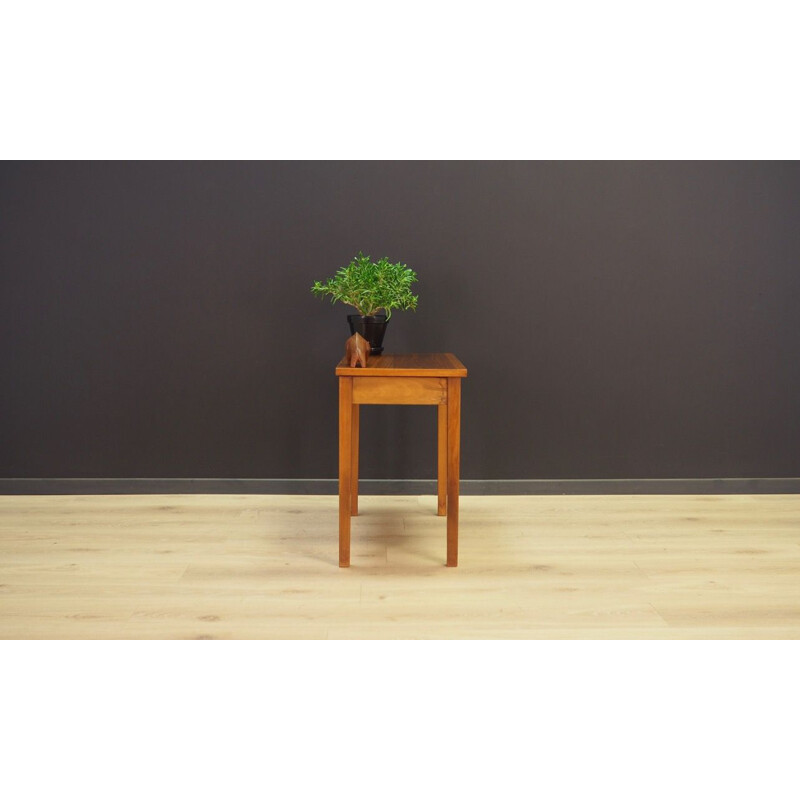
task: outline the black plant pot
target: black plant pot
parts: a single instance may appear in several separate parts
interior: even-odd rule
[[[371,355],[380,355],[383,351],[382,345],[388,321],[385,315],[366,316],[356,315],[348,315],[348,322],[350,327],[351,335],[358,333],[368,341],[371,347]]]

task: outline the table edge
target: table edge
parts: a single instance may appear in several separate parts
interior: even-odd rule
[[[462,378],[467,377],[468,370],[456,356],[451,353],[444,353],[456,362],[460,366],[427,368],[413,367],[404,368],[390,367],[350,367],[342,365],[345,359],[344,356],[334,370],[337,377],[383,377],[394,376],[417,377],[457,377]]]

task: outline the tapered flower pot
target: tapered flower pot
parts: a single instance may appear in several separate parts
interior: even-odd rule
[[[362,336],[369,342],[372,355],[380,355],[383,351],[383,341],[388,321],[385,315],[364,316],[358,315],[348,315],[348,321],[350,328],[351,335],[358,333]]]

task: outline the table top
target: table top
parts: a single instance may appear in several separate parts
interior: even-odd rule
[[[379,355],[369,355],[367,367],[348,367],[344,356],[336,368],[336,376],[351,376],[370,377],[387,376],[410,377],[457,377],[462,378],[467,376],[467,369],[452,353],[398,354],[383,354]]]

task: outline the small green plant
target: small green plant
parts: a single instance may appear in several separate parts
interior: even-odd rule
[[[330,295],[332,304],[338,301],[355,307],[361,316],[372,316],[382,309],[386,311],[387,321],[390,317],[392,309],[415,310],[417,305],[418,297],[412,294],[410,287],[417,279],[416,273],[404,264],[398,263],[393,264],[385,257],[376,262],[359,252],[349,265],[341,269],[326,282],[315,281],[311,289],[312,293],[320,297]]]

